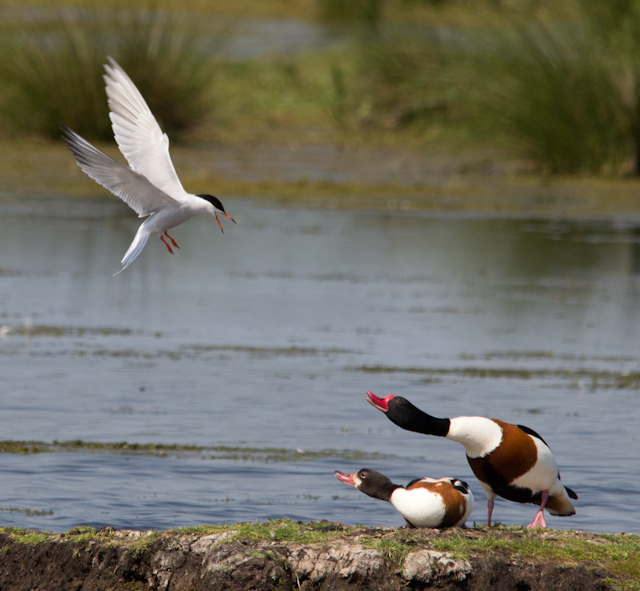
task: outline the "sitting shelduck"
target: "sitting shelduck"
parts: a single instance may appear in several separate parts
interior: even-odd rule
[[[442,529],[457,526],[463,527],[474,506],[473,494],[466,483],[454,478],[443,478],[439,480],[428,478],[416,479],[409,483],[406,488],[393,483],[386,477],[375,470],[362,469],[356,473],[348,475],[335,470],[335,476],[343,482],[356,488],[371,497],[390,502],[406,520],[409,527],[424,528],[438,528]]]
[[[543,512],[545,508],[551,515],[568,516],[575,514],[575,509],[570,499],[578,499],[575,492],[561,484],[557,463],[549,447],[540,435],[527,427],[511,424],[495,419],[476,417],[436,418],[423,412],[404,398],[391,395],[381,399],[368,391],[367,401],[385,414],[390,420],[403,429],[425,434],[445,437],[464,445],[469,463],[475,475],[480,481],[487,495],[487,525],[491,527],[491,518],[496,495],[518,503],[532,503],[540,507],[534,519],[527,527],[547,527]]]

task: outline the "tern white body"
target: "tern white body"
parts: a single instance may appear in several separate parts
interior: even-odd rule
[[[169,154],[169,138],[162,131],[139,91],[124,71],[112,58],[108,58],[111,65],[105,65],[106,73],[104,77],[114,135],[119,148],[131,167],[122,165],[105,154],[67,127],[63,136],[81,169],[90,177],[127,203],[141,217],[149,217],[140,227],[130,247],[122,260],[122,271],[129,266],[141,252],[150,236],[159,235],[171,254],[171,248],[162,235],[166,234],[176,248],[177,243],[165,232],[197,215],[209,213],[215,216],[219,212],[230,218],[217,198],[207,195],[193,195],[185,191],[177,175]]]

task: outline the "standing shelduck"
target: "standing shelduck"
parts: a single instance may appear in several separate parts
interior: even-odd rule
[[[487,495],[487,525],[491,527],[491,518],[496,495],[518,503],[532,503],[540,507],[534,519],[527,527],[547,527],[543,512],[545,508],[551,515],[568,516],[575,514],[575,509],[570,499],[578,499],[575,492],[561,484],[557,463],[549,447],[539,434],[526,427],[483,417],[436,418],[423,412],[404,398],[391,395],[381,399],[368,391],[367,401],[385,414],[394,423],[404,429],[424,434],[439,436],[459,442],[465,447],[468,461],[475,475],[480,481]]]
[[[429,478],[416,479],[409,483],[406,488],[393,483],[386,477],[375,470],[361,469],[356,473],[348,475],[335,470],[335,476],[341,481],[356,488],[371,497],[390,502],[406,520],[409,527],[442,529],[457,526],[463,527],[474,506],[473,494],[465,482],[452,478],[444,478],[437,480]]]

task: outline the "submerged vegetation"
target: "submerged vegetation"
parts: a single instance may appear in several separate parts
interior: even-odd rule
[[[216,460],[275,462],[306,462],[328,458],[344,461],[372,461],[392,458],[392,455],[373,452],[369,453],[356,450],[342,450],[328,449],[316,451],[268,447],[260,448],[236,446],[204,446],[148,443],[144,444],[122,442],[106,443],[77,440],[58,442],[23,441],[5,440],[0,442],[0,453],[26,454],[77,452],[128,455],[144,455],[160,457],[197,455]]]
[[[581,389],[640,389],[640,372],[581,369],[566,368],[548,369],[530,369],[483,367],[438,368],[401,367],[378,365],[374,366],[362,366],[348,368],[352,371],[377,374],[392,373],[423,375],[425,383],[430,383],[440,376],[458,376],[466,378],[495,379],[522,379],[520,380],[558,378],[571,380],[573,387]]]
[[[33,516],[48,516],[53,515],[53,510],[40,510],[28,508],[4,507],[0,507],[0,511],[13,512],[22,513],[30,517]]]

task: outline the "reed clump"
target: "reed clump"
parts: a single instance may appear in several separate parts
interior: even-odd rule
[[[4,57],[0,64],[0,115],[5,127],[16,135],[30,135],[58,138],[61,124],[67,125],[90,139],[112,139],[103,78],[106,56],[113,56],[131,77],[165,130],[176,133],[188,131],[204,120],[212,108],[210,90],[215,71],[211,62],[204,53],[204,40],[199,22],[186,22],[187,16],[179,13],[174,14],[153,5],[137,9],[114,8],[38,9],[3,24],[2,45]]]
[[[370,26],[376,26],[380,21],[382,16],[383,0],[317,0],[320,18],[324,21],[332,23],[355,23],[364,24]]]
[[[388,30],[360,41],[350,66],[333,67],[333,89],[329,111],[339,128],[375,129],[430,128],[441,125],[450,130],[465,128],[465,138],[475,143],[500,145],[513,155],[531,159],[547,172],[615,176],[640,173],[640,0],[613,3],[606,0],[577,0],[537,16],[507,14],[498,25],[487,25],[481,29],[471,27],[404,29],[394,34]]]
[[[352,49],[353,61],[352,66],[333,67],[332,79],[335,101],[341,108],[333,110],[334,118],[343,126],[342,122],[348,119],[355,121],[364,129],[376,128],[392,130],[416,125],[431,124],[454,124],[459,117],[461,104],[459,100],[457,85],[452,76],[456,71],[457,50],[432,32],[406,28],[399,32],[392,31],[362,38],[357,47]],[[353,111],[350,118],[345,111],[350,105]]]
[[[494,129],[507,146],[521,156],[535,160],[548,172],[555,173],[618,175],[640,172],[637,162],[638,97],[629,91],[629,82],[635,88],[640,78],[630,62],[626,64],[594,29],[579,21],[572,23],[519,23],[482,45],[481,50],[468,61],[471,81],[475,79],[477,104],[472,110],[477,125],[485,130]]]

